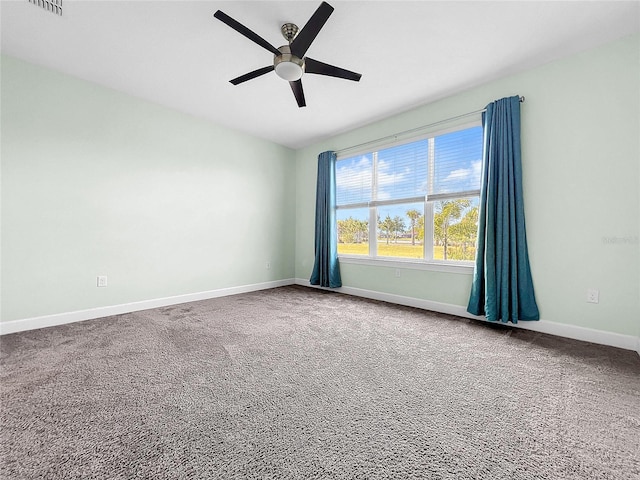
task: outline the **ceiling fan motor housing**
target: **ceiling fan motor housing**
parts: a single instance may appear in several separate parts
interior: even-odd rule
[[[292,54],[289,45],[285,45],[278,48],[281,53],[278,55],[274,56],[274,66],[276,74],[280,77],[288,81],[296,81],[300,79],[304,72],[304,60]]]

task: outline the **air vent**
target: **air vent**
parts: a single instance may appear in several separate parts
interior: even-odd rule
[[[57,15],[62,16],[62,0],[28,0],[29,2],[46,10]]]

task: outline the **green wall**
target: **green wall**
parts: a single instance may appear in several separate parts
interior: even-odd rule
[[[612,43],[526,72],[484,85],[327,140],[297,152],[296,251],[296,278],[308,280],[313,264],[316,157],[323,150],[337,150],[479,109],[491,101],[510,95],[524,95],[527,101],[522,106],[523,169],[528,242],[537,300],[544,320],[633,336],[640,335],[640,228],[640,35],[634,35]],[[344,286],[411,297],[466,307],[471,283],[471,275],[418,270],[404,270],[400,278],[395,278],[393,268],[342,263],[341,268]],[[600,304],[586,304],[586,290],[591,287],[600,289]]]
[[[309,279],[313,263],[316,157],[320,151],[347,147],[482,108],[488,102],[508,95],[523,95],[523,169],[530,258],[542,320],[633,336],[640,335],[640,35],[634,36],[431,103],[296,151],[3,55],[1,95],[2,222],[1,275],[2,322],[287,279]],[[396,279],[395,268],[342,264],[344,286],[465,307],[471,282],[470,274],[407,269]],[[586,289],[600,289],[600,304],[586,304]],[[96,288],[96,275],[108,275],[109,287]]]
[[[80,80],[3,56],[1,94],[2,222],[2,321],[14,320],[294,278],[294,241],[295,151]],[[96,275],[108,275],[108,288],[96,288]]]

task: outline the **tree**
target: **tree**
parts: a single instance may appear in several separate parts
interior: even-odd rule
[[[454,240],[462,245],[462,251],[456,260],[475,260],[475,250],[477,238],[478,222],[478,207],[469,209],[460,222],[459,222],[449,227],[450,235]],[[469,246],[473,247],[473,251],[468,251]]]
[[[369,231],[368,225],[368,221],[366,220],[358,220],[358,236],[357,243],[361,243],[365,241],[365,238],[367,242],[368,240],[368,229]]]
[[[340,243],[362,243],[368,232],[368,222],[356,219],[350,217],[344,220],[337,220],[338,238]]]
[[[424,241],[425,231],[425,219],[424,215],[422,215],[418,218],[417,225],[416,238],[420,241]]]
[[[383,221],[378,220],[378,224],[381,231],[386,233],[385,235],[386,239],[386,243],[389,244],[389,240],[392,233],[395,229],[395,224],[393,220],[388,214]]]
[[[416,231],[416,226],[419,218],[423,215],[418,211],[414,209],[411,209],[406,212],[407,217],[410,219],[411,237],[411,241],[412,245],[415,245]]]
[[[395,216],[393,219],[393,224],[394,240],[396,244],[398,236],[404,233],[406,227],[405,224],[404,218],[403,218],[399,216]]]
[[[452,200],[440,201],[436,203],[436,212],[434,216],[434,239],[443,245],[444,249],[443,255],[443,259],[447,261],[448,255],[448,249],[450,237],[449,229],[451,225],[460,219],[465,209],[472,205],[469,199],[456,199]]]

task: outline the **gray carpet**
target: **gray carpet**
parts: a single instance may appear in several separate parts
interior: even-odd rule
[[[7,479],[554,479],[640,479],[640,356],[632,352],[456,318],[333,293],[292,286],[3,336],[1,340],[1,412],[0,477]]]

